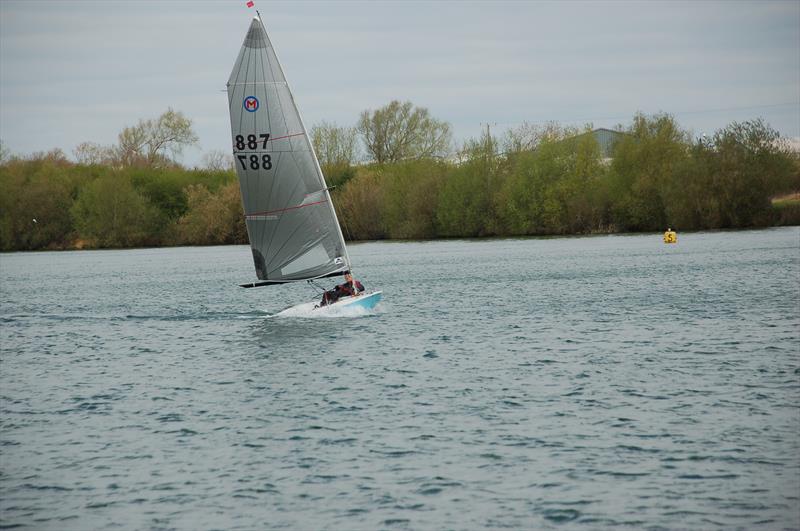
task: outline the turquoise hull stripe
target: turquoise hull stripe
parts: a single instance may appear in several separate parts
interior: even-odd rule
[[[347,306],[356,307],[360,307],[369,310],[374,308],[382,298],[382,292],[379,291],[368,295],[364,295],[360,296],[353,301],[352,302],[348,301]]]

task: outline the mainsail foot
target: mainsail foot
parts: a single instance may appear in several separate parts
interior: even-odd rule
[[[343,271],[339,271],[327,274],[321,277],[317,277],[313,279],[282,280],[275,281],[271,280],[241,284],[239,286],[244,288],[248,288],[259,287],[283,284],[305,281],[316,280],[320,278],[324,278],[344,275],[350,273],[349,269]]]

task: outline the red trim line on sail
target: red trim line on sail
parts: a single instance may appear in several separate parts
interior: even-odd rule
[[[282,139],[289,138],[297,136],[301,136],[305,134],[305,133],[300,132],[302,133],[297,133],[284,136],[280,137],[270,138],[269,141],[273,141]]]
[[[270,142],[293,137],[306,135],[302,131],[301,133],[296,133],[287,135],[280,137],[270,138],[266,141]],[[243,150],[239,151],[234,148],[234,153],[240,153],[248,151],[249,150]],[[259,143],[262,140],[258,140]]]
[[[271,211],[259,212],[244,215],[246,219],[249,218],[259,216],[264,216],[283,212],[287,211],[320,204],[327,202],[327,199],[311,203],[299,205]]]

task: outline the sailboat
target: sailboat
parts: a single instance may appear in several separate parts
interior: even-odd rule
[[[258,281],[240,285],[247,288],[314,280],[348,274],[352,269],[344,238],[319,163],[278,59],[261,19],[258,15],[252,20],[227,84],[234,158],[239,179],[247,231]],[[319,311],[349,305],[371,309],[381,300],[380,290],[342,298],[330,305],[322,306]]]

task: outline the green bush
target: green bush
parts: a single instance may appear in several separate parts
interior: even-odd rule
[[[790,199],[771,201],[774,197],[800,189],[800,159],[788,151],[777,133],[761,120],[733,123],[708,138],[696,142],[668,115],[637,115],[614,147],[612,162],[603,159],[594,135],[549,124],[541,128],[527,127],[506,144],[507,153],[500,153],[496,139],[488,135],[466,142],[457,162],[428,158],[411,158],[364,166],[353,166],[351,157],[331,157],[324,168],[344,234],[347,239],[415,238],[535,235],[626,231],[660,231],[669,226],[685,230],[800,224],[800,202]],[[116,158],[81,158],[95,164],[73,164],[58,149],[24,158],[3,156],[0,166],[0,251],[123,246],[246,243],[246,234],[236,173],[232,170],[188,170],[167,159],[156,165],[125,166]]]
[[[72,217],[79,238],[86,241],[90,247],[130,247],[160,244],[160,230],[165,226],[166,216],[135,189],[128,176],[110,174],[101,177],[84,186],[69,211]]]
[[[241,244],[248,243],[239,186],[235,181],[220,187],[216,192],[211,192],[202,184],[189,185],[186,190],[186,195],[188,207],[187,212],[176,222],[176,238],[175,243],[192,245]]]

